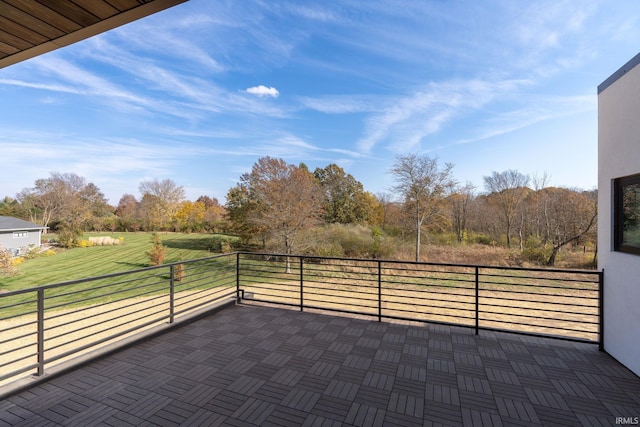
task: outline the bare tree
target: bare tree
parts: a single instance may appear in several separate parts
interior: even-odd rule
[[[527,194],[527,186],[529,182],[529,177],[515,170],[508,170],[500,173],[493,171],[491,176],[484,176],[485,187],[497,203],[505,225],[507,247],[511,248],[511,235],[516,215],[521,204]]]
[[[142,195],[141,208],[145,210],[149,210],[152,212],[143,212],[148,217],[157,217],[158,222],[155,226],[162,228],[166,228],[173,219],[180,203],[185,199],[185,191],[183,187],[178,185],[170,179],[165,179],[161,181],[155,180],[144,181],[139,184],[139,191]]]
[[[455,184],[452,175],[453,164],[447,162],[442,169],[438,164],[437,158],[431,158],[425,155],[410,154],[402,156],[398,156],[391,170],[397,184],[392,188],[404,198],[405,206],[411,211],[415,230],[415,260],[420,261],[421,230],[423,225],[435,221],[443,212],[443,202],[447,193]]]
[[[448,199],[451,205],[451,209],[452,221],[457,240],[458,242],[462,242],[466,231],[471,205],[474,198],[475,187],[470,182],[462,186],[457,187]]]
[[[553,238],[553,244],[551,253],[546,265],[553,266],[555,263],[558,252],[561,248],[571,243],[576,242],[586,235],[596,226],[597,214],[597,194],[562,188],[554,188],[550,193],[551,226]]]

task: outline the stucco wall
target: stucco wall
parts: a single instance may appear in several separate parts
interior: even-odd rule
[[[612,226],[612,179],[640,173],[640,65],[636,65],[604,89],[598,96],[599,183],[598,210],[598,231],[599,267],[604,269],[604,296],[605,350],[640,376],[640,256],[613,251]]]

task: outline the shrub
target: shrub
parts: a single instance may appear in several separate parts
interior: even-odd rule
[[[85,239],[78,241],[77,247],[84,248],[93,246],[93,242],[90,240],[84,240]]]
[[[485,234],[480,233],[478,234],[472,235],[474,236],[469,238],[472,243],[478,243],[478,244],[494,246],[497,244],[491,237]]]
[[[207,249],[210,251],[220,253],[226,253],[231,252],[235,244],[238,239],[236,237],[221,235],[212,236]]]
[[[315,255],[327,257],[344,257],[344,253],[339,243],[335,242],[324,242],[316,246],[314,251]]]
[[[174,279],[179,282],[183,280],[184,276],[184,264],[180,263],[181,264],[176,264],[174,267]]]
[[[314,255],[332,257],[375,258],[388,258],[396,252],[396,239],[386,235],[380,228],[376,227],[371,228],[361,225],[332,224],[314,230],[305,235],[304,241],[310,242],[306,252]]]
[[[38,256],[40,252],[40,247],[33,245],[29,245],[29,249],[27,251],[25,255],[25,258],[30,259],[32,259]]]
[[[539,238],[532,237],[526,240],[524,249],[522,252],[522,259],[542,265],[546,264],[550,256],[553,248],[549,245],[543,245]]]
[[[4,248],[0,247],[0,274],[7,275],[12,275],[17,274],[18,271],[15,264],[14,265],[13,257],[9,250]]]
[[[81,234],[70,228],[64,227],[59,232],[57,241],[60,246],[68,249],[72,248],[77,247],[78,243],[78,238]]]
[[[164,246],[160,237],[157,233],[154,232],[151,239],[152,247],[150,251],[145,254],[150,257],[151,265],[155,266],[160,265],[164,262],[168,249]]]

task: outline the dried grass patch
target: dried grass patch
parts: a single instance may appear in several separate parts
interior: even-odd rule
[[[479,326],[483,327],[590,340],[598,340],[598,307],[576,306],[576,301],[594,296],[591,291],[564,289],[561,293],[544,294],[533,292],[514,295],[504,290],[479,290]],[[384,287],[382,291],[382,317],[395,317],[410,320],[440,322],[475,327],[475,289],[469,287],[409,286]],[[350,311],[372,316],[378,316],[378,288],[373,283],[367,286],[345,284],[328,286],[321,282],[305,282],[303,300],[305,306],[321,309]],[[266,285],[262,284],[243,285],[243,289],[254,300],[293,305],[300,305],[300,287],[287,283]]]

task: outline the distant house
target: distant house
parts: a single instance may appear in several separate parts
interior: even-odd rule
[[[15,255],[19,255],[26,252],[31,246],[39,247],[41,244],[41,236],[46,227],[42,226],[26,221],[12,217],[4,216],[0,216],[0,247],[7,249]]]

